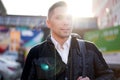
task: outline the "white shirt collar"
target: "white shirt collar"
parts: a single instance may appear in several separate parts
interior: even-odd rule
[[[51,34],[51,39],[53,43],[54,44],[56,49],[61,57],[63,62],[67,64],[69,52],[71,40],[71,36],[69,36],[69,37],[63,45],[62,48],[60,45],[54,38]]]
[[[63,45],[63,47],[66,46],[69,48],[70,48],[71,38],[71,37],[70,35]],[[58,45],[59,47],[60,45],[55,39],[52,35],[51,33],[51,39],[56,48],[58,49]]]

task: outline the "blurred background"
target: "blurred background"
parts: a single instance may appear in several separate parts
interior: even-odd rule
[[[49,35],[50,31],[47,27],[46,22],[47,11],[50,6],[55,2],[60,0],[0,0],[0,80],[19,80],[21,75],[22,69],[23,69],[26,58],[27,55],[30,49],[37,44],[38,44],[45,40],[48,35]],[[68,3],[70,11],[74,18],[73,33],[78,33],[81,37],[83,39],[88,40],[94,42],[99,49],[103,54],[103,56],[110,67],[110,68],[114,70],[115,74],[115,75],[118,79],[116,80],[120,80],[120,8],[119,10],[120,4],[120,0],[69,0],[63,0]]]

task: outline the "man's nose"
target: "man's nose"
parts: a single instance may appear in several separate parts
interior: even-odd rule
[[[64,25],[68,26],[70,23],[70,21],[66,18],[64,18],[63,23]]]

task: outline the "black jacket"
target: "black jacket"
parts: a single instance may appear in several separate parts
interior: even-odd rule
[[[47,40],[40,44],[32,48],[29,53],[27,57],[25,65],[22,73],[21,80],[65,80],[66,77],[67,79],[68,80],[78,80],[76,79],[80,76],[82,76],[83,67],[85,67],[86,71],[85,69],[86,76],[90,78],[90,80],[114,80],[114,78],[113,71],[109,68],[104,59],[101,53],[93,43],[86,41],[85,42],[86,47],[87,51],[87,54],[85,54],[85,66],[83,66],[83,58],[80,52],[80,51],[79,47],[78,42],[75,37],[72,37],[70,51],[69,50],[68,63],[66,64],[64,63],[61,58],[59,54],[55,48],[54,45],[50,39],[49,37]]]

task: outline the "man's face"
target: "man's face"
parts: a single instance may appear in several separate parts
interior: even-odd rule
[[[67,9],[66,7],[58,7],[54,9],[53,13],[50,18],[51,19],[48,19],[47,23],[49,28],[51,29],[52,34],[54,37],[65,38],[69,37],[70,33],[71,35],[72,29],[72,19],[71,15],[68,14]]]

